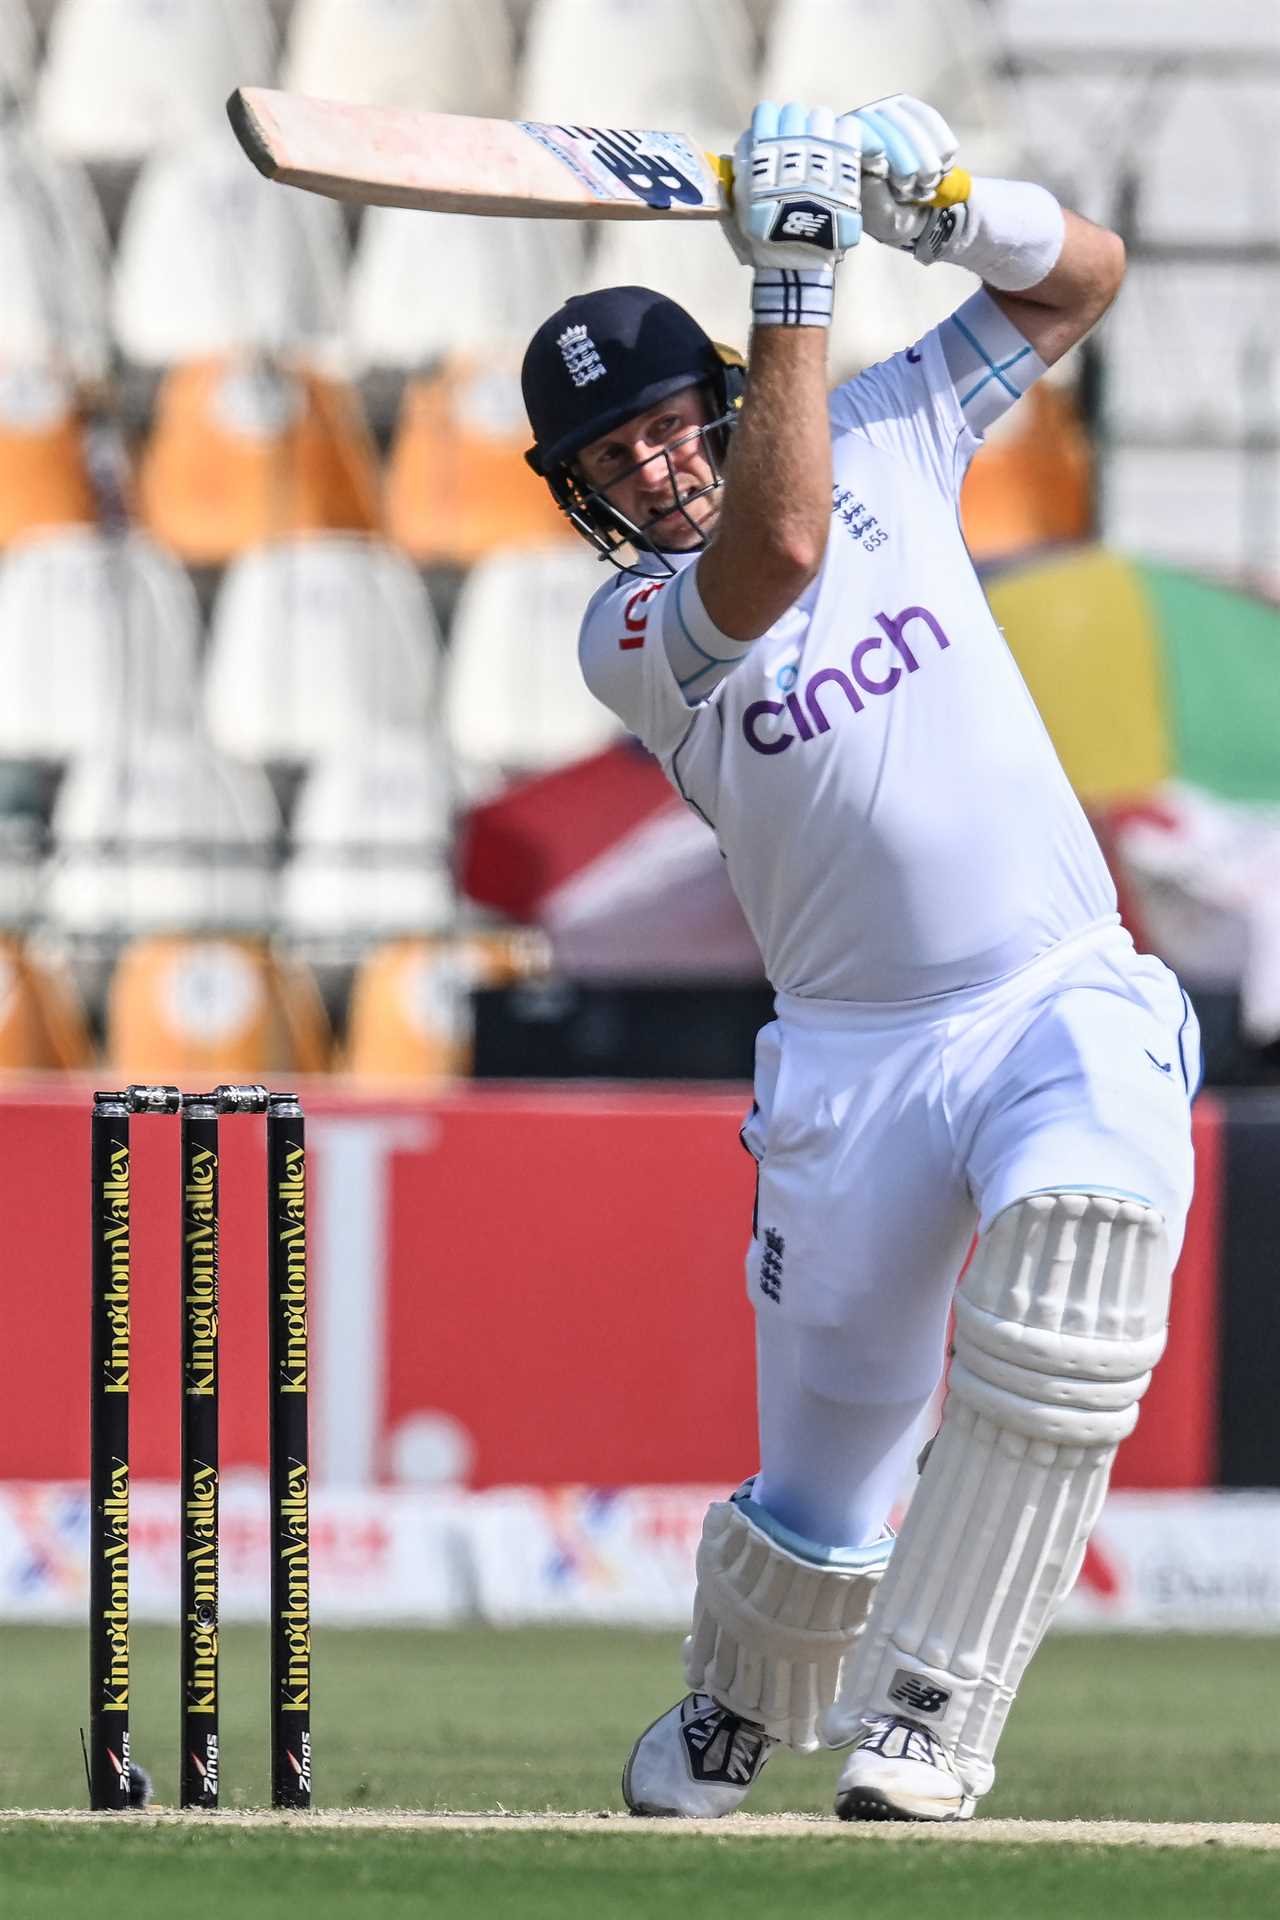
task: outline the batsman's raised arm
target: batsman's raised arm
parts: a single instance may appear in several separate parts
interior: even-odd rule
[[[690,590],[719,634],[739,642],[754,641],[779,619],[812,582],[821,564],[831,518],[832,468],[827,393],[827,337],[832,315],[836,267],[861,236],[859,127],[853,117],[786,106],[781,113],[767,103],[760,105],[734,156],[734,205],[725,222],[731,246],[754,269],[750,369],[714,540],[699,562]]]

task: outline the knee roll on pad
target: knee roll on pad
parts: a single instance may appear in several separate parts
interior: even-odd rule
[[[983,1794],[992,1784],[994,1749],[1025,1666],[1078,1573],[1087,1540],[1101,1508],[1116,1448],[1137,1422],[1138,1404],[1165,1343],[1171,1265],[1162,1216],[1140,1202],[1075,1193],[1034,1195],[1005,1210],[982,1239],[956,1297],[954,1356],[943,1419],[864,1636],[822,1725],[824,1739],[836,1746],[856,1737],[868,1715],[887,1713],[918,1719],[948,1745],[968,1792]]]
[[[818,1747],[817,1716],[835,1700],[844,1661],[864,1626],[875,1585],[888,1562],[892,1536],[858,1549],[829,1549],[789,1532],[752,1500],[750,1480],[729,1501],[712,1504],[706,1516],[699,1548],[692,1630],[684,1646],[686,1679],[693,1690],[710,1693],[722,1706],[761,1726],[771,1737],[802,1753]]]

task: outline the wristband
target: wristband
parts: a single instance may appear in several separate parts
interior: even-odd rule
[[[984,178],[974,180],[966,201],[934,211],[912,250],[917,260],[927,265],[939,260],[966,268],[996,290],[1018,293],[1042,282],[1058,261],[1065,238],[1065,219],[1060,205],[1048,191],[1033,183]]]
[[[829,264],[812,268],[796,269],[758,267],[754,275],[752,299],[753,324],[757,326],[830,326],[833,312],[834,266]]]

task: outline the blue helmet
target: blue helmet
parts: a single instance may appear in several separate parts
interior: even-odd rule
[[[729,432],[741,404],[746,372],[740,355],[717,345],[680,305],[653,290],[628,285],[572,297],[535,332],[522,366],[522,391],[536,442],[525,456],[531,468],[545,479],[561,510],[600,553],[626,569],[619,550],[656,551],[644,534],[574,470],[573,459],[587,444],[676,391],[695,383],[709,389],[711,419],[699,430],[718,486]]]

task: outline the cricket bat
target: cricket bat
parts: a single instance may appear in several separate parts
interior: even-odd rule
[[[268,179],[342,200],[384,206],[486,215],[574,219],[712,219],[726,210],[732,187],[732,165],[683,133],[501,120],[323,100],[272,89],[244,88],[228,100],[230,122],[246,154]],[[956,168],[945,177],[932,204],[948,205],[967,196],[969,176]]]

